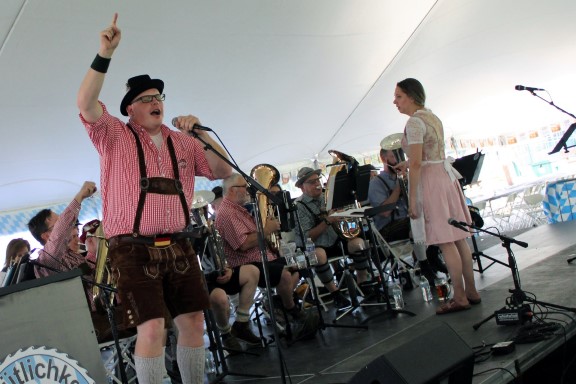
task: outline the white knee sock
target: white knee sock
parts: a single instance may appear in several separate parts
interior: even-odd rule
[[[134,359],[136,372],[139,384],[161,384],[163,379],[164,367],[164,354],[157,357],[147,358],[134,355]]]
[[[189,347],[178,345],[177,348],[177,360],[182,380],[184,384],[204,384],[204,375],[205,353],[204,347]]]

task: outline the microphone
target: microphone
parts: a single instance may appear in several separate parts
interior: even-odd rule
[[[516,85],[515,88],[516,90],[521,91],[526,90],[531,92],[538,91],[545,91],[545,89],[536,88],[532,87],[528,87],[521,85]]]
[[[449,218],[447,223],[455,227],[464,231],[469,232],[467,228],[465,227],[466,223],[460,222],[452,218]]]
[[[203,126],[198,124],[194,124],[193,129],[195,129],[205,131],[213,131],[211,128]],[[178,117],[174,117],[171,122],[172,122],[172,125],[177,128],[176,125]]]

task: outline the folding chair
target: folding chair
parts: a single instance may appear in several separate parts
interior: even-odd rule
[[[136,383],[137,381],[134,361],[132,357],[137,336],[135,335],[130,337],[121,339],[119,341],[121,352],[121,356],[118,356],[114,341],[111,341],[99,344],[102,358],[107,377],[110,383],[122,384],[120,372],[120,364],[124,365],[128,382],[129,383]]]

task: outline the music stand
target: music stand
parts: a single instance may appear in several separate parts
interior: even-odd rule
[[[359,200],[367,200],[370,177],[372,166],[368,165],[359,167],[354,164],[348,169],[339,171],[336,175],[329,191],[327,198],[327,211],[329,206],[338,208],[357,207]],[[384,294],[385,302],[371,303],[358,302],[354,289],[348,289],[351,297],[352,307],[345,311],[333,320],[334,323],[350,313],[353,313],[358,307],[379,306],[386,306],[385,310],[379,314],[370,316],[361,322],[364,323],[378,315],[404,313],[414,316],[414,313],[401,309],[394,309],[391,307],[390,300],[381,262],[376,244],[375,231],[377,231],[373,223],[372,217],[378,214],[384,210],[390,210],[395,208],[394,204],[385,206],[374,209],[358,208],[335,214],[336,215],[351,218],[356,217],[367,221],[370,229],[372,254],[373,261],[380,275],[380,282]],[[389,246],[389,250],[393,253]]]
[[[370,165],[359,166],[356,164],[347,164],[345,169],[338,171],[335,176],[329,178],[327,188],[328,192],[326,198],[326,210],[329,211],[333,209],[344,209],[352,206],[357,207],[359,202],[364,202],[368,200],[368,187],[370,179],[370,174],[373,167]],[[335,166],[340,164],[332,164]]]
[[[460,182],[462,188],[478,181],[481,168],[482,167],[485,155],[480,152],[476,152],[476,153],[456,159],[452,165],[463,177]],[[473,248],[472,257],[477,262],[478,268],[474,270],[482,274],[488,268],[497,263],[509,267],[509,265],[503,262],[485,254],[479,250],[474,233],[471,238]],[[486,266],[482,265],[481,257],[487,258],[491,262]]]
[[[485,155],[481,152],[477,152],[472,154],[464,156],[460,158],[456,159],[452,165],[463,177],[460,181],[461,187],[467,186],[473,183],[478,181],[480,173],[483,163]]]
[[[359,220],[363,218],[362,214],[355,216],[349,214],[351,206],[354,211],[359,205],[359,201],[368,201],[368,188],[370,179],[370,175],[373,168],[371,165],[358,166],[358,162],[354,158],[347,157],[345,163],[336,163],[332,166],[345,166],[345,168],[340,170],[334,175],[329,178],[327,188],[328,192],[326,198],[326,210],[348,210],[333,215],[340,216],[344,219],[354,219]],[[345,280],[352,305],[336,317],[333,321],[334,324],[343,317],[353,312],[360,307],[369,305],[366,303],[360,303],[357,298],[357,293],[354,285],[355,283],[348,271],[344,271]],[[370,305],[383,305],[380,303],[374,303]]]

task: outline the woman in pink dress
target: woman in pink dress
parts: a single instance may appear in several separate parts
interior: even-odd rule
[[[425,107],[425,93],[422,84],[416,79],[408,78],[398,83],[395,90],[394,102],[400,113],[410,116],[406,124],[402,146],[408,157],[407,161],[396,166],[401,170],[408,168],[409,192],[409,215],[412,220],[412,229],[415,242],[438,246],[442,251],[453,286],[453,298],[436,309],[436,314],[442,314],[469,309],[471,304],[478,304],[481,300],[475,286],[472,255],[466,239],[471,234],[448,224],[450,218],[468,223],[472,222],[458,179],[459,175],[446,158],[445,154],[443,126],[438,117]]]

